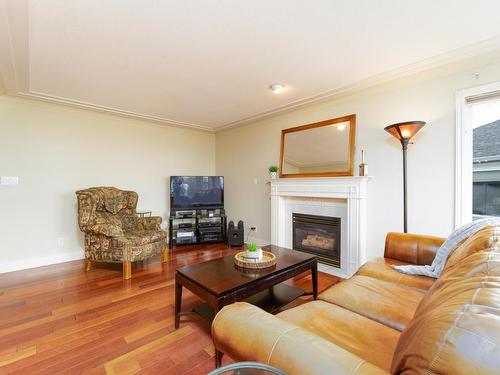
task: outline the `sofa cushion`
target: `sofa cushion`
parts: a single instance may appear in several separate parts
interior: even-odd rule
[[[387,372],[313,333],[268,313],[257,307],[244,302],[238,302],[225,306],[216,316],[212,325],[212,335],[216,348],[237,361],[252,361],[269,364],[278,368],[291,375],[313,374],[318,375],[346,374],[355,375],[389,375]]]
[[[375,259],[366,263],[358,270],[357,275],[362,275],[367,276],[412,287],[420,289],[427,290],[432,286],[436,279],[424,276],[416,276],[403,274],[393,269],[391,265],[404,265],[408,263],[389,258],[375,258]]]
[[[336,305],[323,301],[313,301],[282,312],[276,315],[280,318],[303,328],[333,343],[367,361],[383,369],[390,370],[393,353],[400,335],[400,332],[382,324]]]
[[[500,225],[480,232],[470,238],[468,246],[473,251],[452,266],[447,266],[441,276],[427,293],[416,310],[414,318],[403,332],[396,350],[392,367],[393,373],[465,374],[498,374],[500,364]],[[485,235],[489,237],[490,241],[484,241]]]
[[[136,230],[125,232],[124,235],[125,240],[128,241],[131,246],[140,246],[165,239],[167,235],[166,231],[153,229],[147,230]]]
[[[497,237],[491,235],[494,233],[494,226],[486,226],[464,241],[451,252],[446,262],[443,272],[453,267],[457,264],[463,259],[476,252],[492,247]]]
[[[384,257],[398,260],[416,265],[431,265],[438,250],[444,242],[444,238],[432,236],[409,234],[411,233],[401,233],[389,232],[386,237]]]
[[[366,276],[358,275],[334,285],[320,294],[318,298],[327,302],[333,303],[347,309],[395,329],[402,331],[411,320],[419,303],[425,294],[422,290]]]
[[[119,220],[124,231],[127,232],[135,230],[142,230],[142,226],[138,223],[140,222],[140,218],[135,214],[131,214],[127,212],[129,210],[125,209],[119,212],[119,214],[115,216],[117,220]]]
[[[109,237],[119,237],[123,236],[123,231],[120,225],[116,225],[111,223],[105,223],[101,224],[97,224],[93,225],[89,228],[91,232],[98,234],[102,234]]]

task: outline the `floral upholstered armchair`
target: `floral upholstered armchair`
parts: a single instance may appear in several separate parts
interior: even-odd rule
[[[131,276],[131,262],[140,261],[162,253],[162,261],[166,260],[168,255],[167,250],[167,232],[160,229],[161,217],[138,217],[136,210],[138,194],[132,191],[125,191],[112,187],[94,187],[88,189],[77,191],[78,205],[78,220],[80,229],[85,233],[85,247],[86,270],[90,269],[92,262],[114,262],[123,263],[123,278],[128,280]]]

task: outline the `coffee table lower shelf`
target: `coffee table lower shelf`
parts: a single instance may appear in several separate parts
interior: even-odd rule
[[[268,312],[273,313],[277,312],[282,307],[299,297],[307,294],[304,290],[282,283],[274,286],[266,290],[260,292],[242,301],[243,302],[247,302],[259,307]],[[211,322],[215,316],[213,308],[208,303],[203,303],[193,308],[193,311]]]

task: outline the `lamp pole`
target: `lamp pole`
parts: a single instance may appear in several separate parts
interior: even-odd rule
[[[404,214],[404,233],[408,233],[407,222],[407,215],[408,211],[407,206],[407,151],[409,140],[407,139],[402,139],[401,141],[403,152],[403,200],[404,210],[403,208]]]
[[[402,146],[403,156],[403,205],[404,227],[404,233],[408,233],[408,226],[407,217],[408,213],[407,200],[407,150],[410,140],[426,123],[423,121],[408,121],[387,126],[383,129],[399,140]]]

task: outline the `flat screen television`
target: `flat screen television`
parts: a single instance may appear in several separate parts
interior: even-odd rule
[[[170,181],[170,205],[172,209],[209,208],[222,207],[224,204],[224,176],[171,176]]]

